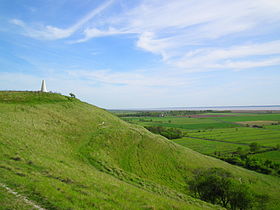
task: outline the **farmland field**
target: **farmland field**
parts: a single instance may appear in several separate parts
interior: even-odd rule
[[[280,121],[280,114],[250,114],[252,113],[245,115],[244,116],[244,112],[242,115],[239,115],[231,117],[223,117],[222,119],[223,121],[232,122],[250,121]],[[216,117],[215,119],[217,119]]]
[[[280,163],[280,151],[273,151],[269,152],[261,153],[253,155],[255,157],[256,157],[260,158],[274,161]]]
[[[265,126],[265,128],[270,129],[276,129],[280,130],[280,124],[276,125],[269,125]]]
[[[244,150],[249,150],[250,144],[255,143],[259,144],[263,150],[273,149],[280,144],[280,113],[237,113],[229,112],[225,113],[213,112],[206,112],[195,114],[172,116],[167,116],[161,115],[158,111],[158,116],[152,117],[143,116],[137,117],[123,117],[121,118],[128,122],[144,126],[157,126],[181,129],[184,133],[184,137],[173,141],[183,146],[187,147],[204,154],[211,155],[217,152],[228,153],[236,151],[238,147],[242,148]],[[254,157],[265,160],[279,161],[280,157],[280,152],[276,151],[268,151],[266,152],[253,155],[251,156]]]
[[[247,148],[248,147],[244,145],[240,145],[229,143],[220,142],[214,141],[208,141],[200,139],[197,139],[185,137],[183,138],[174,140],[174,142],[175,142],[183,146],[185,146],[201,153],[209,155],[213,154],[213,152],[218,151],[225,152],[229,152],[234,151],[239,147],[243,148]]]
[[[253,142],[256,142],[264,146],[273,146],[277,144],[280,144],[280,132],[276,130],[265,129],[259,128],[242,127],[238,128],[216,129],[205,130],[201,131],[191,131],[186,134],[191,137],[196,137],[206,139],[217,140],[221,140],[227,142],[240,143],[249,144]]]
[[[210,118],[200,118],[180,117],[125,117],[127,118],[122,118],[126,121],[144,126],[152,126],[150,125],[156,126],[171,127],[189,130],[190,129],[204,129],[223,128],[240,127],[240,125],[231,123],[223,122]]]

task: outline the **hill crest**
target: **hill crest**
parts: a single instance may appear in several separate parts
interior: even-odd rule
[[[279,180],[273,177],[263,175],[230,165],[221,161],[198,153],[174,143],[162,137],[151,133],[142,127],[126,123],[115,116],[102,109],[59,94],[47,93],[39,94],[31,92],[12,92],[6,93],[0,92],[0,114],[1,124],[0,147],[1,151],[0,156],[1,160],[0,169],[1,174],[0,181],[22,193],[46,208],[70,208],[74,206],[80,208],[153,208],[205,209],[221,208],[193,198],[189,196],[186,180],[191,178],[193,169],[200,167],[220,167],[230,171],[237,177],[241,178],[247,183],[254,183],[251,187],[255,190],[276,191],[271,193],[274,207],[278,207],[277,198],[280,190],[274,187],[279,184]],[[5,100],[7,94],[10,101]]]

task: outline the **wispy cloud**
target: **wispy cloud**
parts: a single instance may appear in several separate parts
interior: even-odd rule
[[[73,71],[66,71],[68,75],[77,78],[84,80],[90,81],[95,84],[95,83],[103,85],[121,86],[130,87],[128,88],[136,87],[143,88],[147,87],[160,88],[164,87],[166,88],[175,87],[179,88],[185,87],[190,85],[194,81],[191,79],[186,79],[181,75],[177,73],[173,74],[172,72],[166,71],[161,71],[159,75],[158,70],[149,71],[147,70],[138,70],[130,72],[116,72],[109,70],[75,70],[77,71],[71,70]]]
[[[22,12],[18,14],[11,12],[7,18],[16,17],[21,18],[9,20],[12,26],[20,29],[20,34],[41,40],[50,40],[42,42],[20,37],[10,36],[10,27],[4,27],[2,53],[3,61],[0,65],[11,72],[0,72],[0,81],[2,89],[39,89],[41,79],[47,80],[48,89],[66,94],[73,92],[80,98],[102,107],[143,107],[224,105],[279,104],[279,98],[275,97],[280,87],[279,79],[280,53],[280,7],[279,0],[237,0],[233,1],[221,0],[141,0],[133,1],[125,0],[87,1],[78,7],[66,1],[51,6],[43,1],[35,4],[36,10],[32,14],[22,9],[28,3],[22,2],[18,4]],[[51,23],[39,12],[46,8],[51,9],[55,15],[58,7],[63,14],[56,23]],[[97,2],[104,2],[89,13],[84,12],[85,6],[92,5]],[[63,25],[59,20],[72,19],[78,15],[85,15],[70,23],[69,27]],[[36,20],[42,20],[41,26]],[[91,41],[99,37],[106,38]],[[30,0],[30,7],[35,5]],[[52,39],[58,41],[51,43]],[[242,71],[247,69],[251,71]],[[35,17],[34,21],[30,20]]]
[[[194,83],[195,79],[192,78],[186,79],[177,75],[173,75],[167,72],[160,76],[156,73],[151,73],[141,70],[133,72],[114,72],[110,70],[73,70],[69,71],[52,72],[52,74],[32,75],[25,73],[0,72],[0,81],[2,86],[9,90],[40,90],[40,83],[42,79],[46,79],[48,91],[59,92],[67,95],[71,92],[73,92],[81,99],[102,107],[118,108],[125,107],[147,107],[160,106],[160,103],[165,100],[167,96],[174,96],[178,88],[187,89],[190,85]],[[153,98],[157,100],[156,105],[152,100]]]
[[[157,0],[144,1],[133,9],[122,14],[118,14],[115,19],[111,17],[107,18],[114,21],[109,22],[103,21],[110,26],[114,25],[121,31],[125,31],[128,33],[137,33],[141,34],[147,32],[154,32],[165,36],[182,38],[184,37],[188,37],[190,41],[199,41],[203,38],[216,38],[231,33],[247,30],[265,21],[268,22],[277,22],[280,18],[279,13],[280,9],[277,4],[261,0],[251,1],[247,0],[243,1],[240,0],[228,2],[222,0],[204,1],[206,0],[188,1],[183,1],[177,0],[169,1],[165,0],[161,1]],[[196,32],[209,32],[200,34]]]
[[[263,58],[263,61],[257,62],[251,59],[243,61],[230,61],[225,59],[242,58],[257,55],[268,56],[266,55],[273,55],[280,57],[278,49],[279,41],[274,42],[262,40],[257,43],[246,44],[246,37],[261,36],[276,28],[280,28],[280,3],[276,0],[267,1],[263,0],[257,0],[253,1],[247,0],[228,1],[220,0],[207,1],[203,0],[191,1],[187,1],[175,0],[171,1],[165,0],[144,0],[142,3],[134,8],[119,15],[112,21],[112,17],[108,18],[100,28],[97,26],[84,30],[85,37],[79,40],[78,42],[88,41],[89,39],[102,36],[121,34],[136,34],[138,37],[136,44],[139,48],[155,54],[162,55],[163,61],[168,64],[193,71],[205,71],[206,67],[233,68],[248,68],[269,65],[279,65],[278,59]],[[219,46],[218,40],[231,36],[240,42],[234,42],[229,37],[227,46],[219,47],[209,46],[209,43],[215,43]],[[197,64],[201,64],[201,68],[197,70]]]
[[[120,34],[126,34],[129,32],[125,31],[117,30],[117,29],[110,27],[108,30],[104,31],[105,30],[100,30],[96,28],[88,28],[84,30],[84,33],[85,37],[81,39],[76,41],[72,41],[71,43],[79,43],[87,41],[93,38],[100,37],[115,35]]]
[[[39,39],[48,40],[53,40],[66,38],[70,36],[77,31],[86,23],[96,16],[111,5],[114,1],[115,0],[109,0],[93,10],[88,14],[78,21],[73,25],[68,28],[64,29],[53,26],[47,25],[46,26],[42,25],[38,28],[38,27],[35,28],[19,19],[12,19],[10,22],[23,28],[25,36],[26,35],[35,38]]]
[[[10,22],[23,28],[26,35],[36,38],[49,40],[60,39],[69,37],[79,30],[81,38],[75,40],[71,40],[70,43],[79,43],[88,41],[93,38],[99,37],[130,34],[135,34],[135,44],[138,48],[151,53],[162,56],[162,61],[171,66],[179,68],[187,71],[207,71],[217,69],[243,69],[259,67],[279,65],[280,54],[279,49],[279,40],[273,41],[273,38],[263,39],[262,36],[275,30],[280,28],[280,5],[278,0],[238,0],[234,1],[216,0],[209,1],[203,0],[192,0],[188,1],[176,0],[143,0],[132,8],[113,13],[107,16],[97,17],[95,21],[90,21],[95,17],[113,4],[114,0],[109,0],[85,16],[70,27],[65,29],[47,25],[40,28],[32,28],[21,20],[15,19]],[[262,56],[257,62],[253,57],[255,56]],[[254,41],[250,41],[250,38],[259,37]]]
[[[179,58],[175,59],[171,61],[174,65],[187,69],[191,71],[207,71],[215,69],[243,69],[270,66],[280,65],[280,40],[275,41],[257,44],[252,44],[242,45],[226,48],[201,48],[197,50],[190,51],[183,56]],[[256,61],[255,57],[259,57]]]

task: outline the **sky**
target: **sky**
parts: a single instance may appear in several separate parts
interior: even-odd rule
[[[260,105],[280,105],[280,0],[171,0],[35,0],[0,0],[0,90],[39,90],[42,79],[46,80],[48,90],[64,94],[74,93],[79,99],[104,108],[118,109],[209,106]]]

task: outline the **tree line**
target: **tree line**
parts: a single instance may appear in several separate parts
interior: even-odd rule
[[[273,151],[279,151],[280,149],[280,145],[276,145],[276,146],[272,148],[260,149],[263,147],[259,144],[254,142],[249,145],[249,149],[243,149],[239,146],[236,151],[229,153],[223,153],[216,151],[214,152],[214,156],[229,163],[236,165],[265,174],[269,174],[273,175],[280,176],[280,164],[276,162],[269,160],[264,160],[253,157],[251,155],[264,152]]]
[[[204,110],[197,111],[189,110],[171,110],[169,111],[141,111],[133,113],[117,113],[115,114],[119,117],[162,117],[175,116],[179,116],[192,115],[206,113],[228,113],[231,111],[222,111]]]
[[[153,133],[162,135],[163,136],[169,139],[173,139],[182,138],[184,135],[182,131],[180,129],[176,128],[170,128],[159,126],[145,126],[145,128]]]

